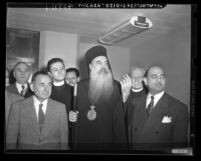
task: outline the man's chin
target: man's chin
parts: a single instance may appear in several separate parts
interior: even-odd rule
[[[41,99],[45,100],[49,98],[50,97],[44,97]]]
[[[56,80],[55,78],[56,82],[60,82],[65,80],[61,78],[57,79]]]
[[[142,87],[133,87],[134,90],[138,90],[144,88]]]

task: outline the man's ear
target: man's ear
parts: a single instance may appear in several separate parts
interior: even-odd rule
[[[91,71],[92,66],[93,65],[89,64],[89,68]]]
[[[13,70],[13,75],[15,79],[16,77],[15,70]]]
[[[30,83],[30,88],[32,92],[34,92],[33,83]]]
[[[147,86],[147,78],[145,77],[144,76],[143,80],[146,86]]]
[[[48,74],[52,77],[51,71],[50,73],[48,70]]]

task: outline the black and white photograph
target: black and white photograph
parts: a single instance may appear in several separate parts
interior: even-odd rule
[[[18,3],[9,2],[6,8],[6,53],[5,68],[6,72],[5,89],[4,150],[5,154],[21,153],[28,154],[77,154],[90,155],[97,154],[148,155],[195,156],[195,114],[196,80],[194,59],[196,59],[197,45],[197,4],[146,4],[124,3]]]

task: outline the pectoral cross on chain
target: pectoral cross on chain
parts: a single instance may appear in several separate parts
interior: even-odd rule
[[[94,107],[96,106],[92,105],[90,107],[92,110],[96,108]]]

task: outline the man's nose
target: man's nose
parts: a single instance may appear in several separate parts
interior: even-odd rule
[[[59,74],[63,72],[63,70],[58,70]]]
[[[25,75],[25,71],[21,71],[21,75]]]
[[[45,86],[45,91],[49,91],[50,87],[51,86]]]
[[[71,79],[70,78],[69,83],[74,83],[73,79]]]
[[[159,83],[161,82],[162,78],[161,77],[157,77],[159,78],[157,79]]]
[[[107,63],[103,63],[102,66],[105,70],[108,66],[108,64]]]
[[[137,82],[139,82],[140,78],[138,77],[136,77],[135,80]]]

